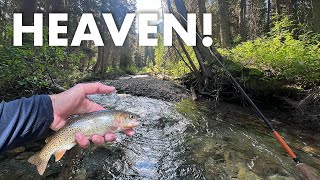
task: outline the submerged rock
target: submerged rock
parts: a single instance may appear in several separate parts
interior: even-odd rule
[[[270,176],[266,179],[269,180],[295,180],[295,178],[283,176],[277,174],[275,175]]]
[[[86,180],[87,178],[87,173],[86,169],[82,168],[76,173],[75,180]]]
[[[113,143],[106,143],[101,146],[92,146],[87,149],[83,150],[77,146],[66,153],[62,160],[56,163],[51,159],[45,175],[41,177],[37,172],[36,167],[27,162],[27,158],[42,148],[42,143],[32,143],[23,148],[17,149],[0,156],[0,179],[91,179],[226,179],[297,179],[302,178],[296,171],[291,159],[287,157],[279,144],[272,136],[265,132],[265,127],[261,125],[257,118],[238,107],[224,105],[216,107],[209,107],[198,102],[183,101],[178,105],[168,102],[145,97],[139,97],[123,94],[113,94],[109,95],[94,95],[88,97],[105,107],[132,112],[141,115],[141,124],[136,130],[136,134],[131,138],[121,134],[117,134],[117,140]],[[318,167],[319,151],[312,151],[312,156],[302,151],[298,153],[304,161],[309,163],[314,167]],[[286,136],[294,146],[300,143],[288,130]],[[310,152],[315,146],[311,143],[306,141],[304,147],[312,147],[304,150]],[[318,142],[318,138],[314,136],[314,142]]]

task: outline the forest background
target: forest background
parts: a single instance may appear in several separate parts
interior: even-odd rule
[[[38,93],[48,93],[58,87],[68,88],[78,82],[103,79],[108,79],[129,74],[147,73],[181,81],[185,85],[194,92],[214,98],[218,97],[232,98],[238,94],[222,70],[217,64],[215,59],[198,39],[196,47],[189,47],[185,45],[179,36],[174,36],[174,42],[172,47],[164,47],[162,43],[155,47],[138,47],[138,35],[134,25],[131,29],[123,47],[115,47],[102,17],[100,13],[113,13],[116,22],[119,27],[127,13],[137,12],[136,0],[0,0],[0,100],[9,100]],[[268,97],[276,97],[299,109],[301,113],[309,117],[304,119],[320,127],[320,115],[317,110],[320,106],[320,40],[320,0],[314,0],[162,0],[160,12],[169,12],[174,13],[182,25],[187,26],[182,18],[187,12],[198,13],[198,33],[202,35],[202,13],[213,13],[212,38],[215,44],[210,48],[213,52],[225,65],[252,97],[263,102],[272,101]],[[23,25],[33,25],[33,13],[44,13],[44,25],[48,27],[48,13],[68,12],[70,21],[61,24],[68,25],[68,33],[60,36],[69,39],[69,44],[72,39],[82,14],[87,13],[93,13],[105,43],[105,47],[95,47],[92,42],[83,42],[80,47],[48,47],[48,29],[44,28],[44,47],[33,47],[33,34],[23,35],[24,46],[15,48],[12,44],[13,37],[13,13],[23,12]],[[162,41],[161,21],[158,22],[159,32],[156,36]]]

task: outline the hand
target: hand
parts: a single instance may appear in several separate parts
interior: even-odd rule
[[[70,115],[78,114],[82,114],[97,111],[104,110],[103,107],[91,101],[87,97],[87,95],[98,94],[105,94],[112,93],[116,89],[113,87],[107,86],[100,83],[91,83],[89,84],[79,84],[68,90],[62,93],[55,95],[51,95],[50,97],[52,101],[53,108],[54,114],[54,120],[50,127],[52,130],[57,131],[63,127],[66,123],[67,119]],[[106,141],[111,142],[115,140],[116,136],[113,134],[107,134],[103,137],[98,135],[94,135],[90,138],[92,142],[98,145],[102,144]],[[88,147],[90,144],[89,140],[80,132],[76,134],[76,139],[79,145],[84,148]],[[134,135],[134,130],[128,130],[123,132],[130,136]]]

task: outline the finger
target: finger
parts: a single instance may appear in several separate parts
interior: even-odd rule
[[[106,134],[105,137],[105,141],[110,142],[112,142],[116,140],[116,138],[115,134]]]
[[[116,90],[115,87],[103,85],[102,83],[90,83],[88,84],[81,84],[77,85],[82,89],[82,91],[85,95],[98,94],[106,94],[111,93]]]
[[[93,135],[91,138],[92,142],[97,145],[102,145],[103,144],[105,140],[104,137],[97,135]]]
[[[57,131],[63,127],[66,123],[66,121],[64,120],[54,120],[52,124],[51,123],[50,127],[53,131]]]
[[[130,129],[122,131],[129,136],[131,137],[132,136],[136,133],[135,132],[133,129]]]
[[[80,132],[76,134],[76,140],[79,145],[83,148],[85,148],[89,147],[90,143],[88,139],[81,133]]]
[[[86,113],[98,111],[103,110],[105,110],[105,108],[104,108],[100,105],[91,101],[87,99],[83,101],[83,111],[85,111],[80,113]]]

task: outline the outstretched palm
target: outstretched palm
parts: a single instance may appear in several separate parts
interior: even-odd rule
[[[91,101],[87,97],[87,95],[98,94],[107,94],[115,91],[115,87],[106,86],[100,83],[91,83],[89,84],[79,84],[70,89],[69,90],[59,94],[50,96],[52,100],[53,107],[54,113],[54,120],[50,127],[52,130],[57,131],[63,127],[66,123],[69,116],[75,114],[80,114],[92,112],[101,110],[105,109],[103,107]],[[104,137],[97,135],[92,136],[91,139],[95,144],[101,144],[107,141],[115,141],[115,134],[106,134]],[[79,145],[85,148],[90,144],[88,139],[79,132],[76,135],[76,139]],[[132,129],[124,132],[130,136],[131,136],[135,133]]]

